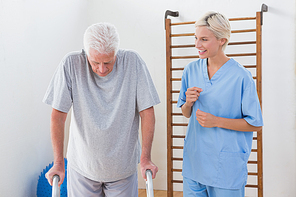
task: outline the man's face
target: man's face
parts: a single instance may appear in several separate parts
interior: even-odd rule
[[[87,57],[90,64],[92,68],[93,72],[94,72],[100,76],[103,77],[107,76],[113,69],[113,67],[115,63],[116,57],[114,53],[115,52],[113,52],[109,54],[102,54],[97,51],[94,49],[90,48],[89,50],[89,54]]]

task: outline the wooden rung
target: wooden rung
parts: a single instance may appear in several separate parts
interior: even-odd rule
[[[181,113],[172,113],[172,116],[183,116],[183,114]]]
[[[170,137],[175,138],[185,138],[185,135],[173,135]]]
[[[183,146],[172,146],[172,149],[183,149]]]
[[[195,47],[195,44],[192,44],[188,45],[172,45],[171,48],[186,48]]]
[[[248,175],[251,176],[258,176],[258,173],[256,172],[248,172]],[[182,172],[182,169],[173,169],[170,171],[175,172]]]
[[[258,66],[256,65],[242,65],[246,68],[256,68]]]
[[[242,30],[232,30],[231,33],[243,33],[256,32],[256,29],[246,29]],[[194,33],[183,33],[181,34],[172,34],[169,36],[174,37],[182,37],[189,36],[193,36],[196,34]]]
[[[171,26],[180,25],[186,25],[191,24],[195,24],[195,21],[192,21],[188,22],[183,22],[175,23],[171,23]]]
[[[249,164],[257,164],[259,162],[255,161],[248,161]]]
[[[178,90],[172,90],[171,93],[180,93],[180,91]]]
[[[257,152],[257,149],[251,149],[251,152]]]
[[[257,188],[258,188],[258,185],[250,185],[248,184],[244,187]]]
[[[180,68],[171,68],[172,71],[180,70],[184,70],[184,67]]]
[[[183,158],[172,158],[173,161],[183,161]]]
[[[257,140],[257,137],[253,137],[253,140]]]
[[[256,53],[242,53],[240,54],[225,54],[229,57],[233,57],[244,56],[256,56]],[[171,59],[186,59],[195,58],[199,58],[199,56],[197,55],[194,55],[190,56],[171,56]]]
[[[171,81],[181,81],[183,79],[179,78],[171,78]],[[253,79],[257,79],[257,77],[255,76],[253,76]]]
[[[171,124],[171,126],[188,126],[188,124],[186,123],[175,123]]]
[[[177,71],[184,70],[184,67],[179,67],[181,68],[171,68],[171,71]],[[256,65],[242,65],[246,68],[255,68],[258,66]]]
[[[246,41],[242,42],[231,42],[227,44],[229,45],[241,45],[252,44],[256,44],[256,41]]]
[[[229,21],[233,21],[246,20],[256,20],[256,17],[242,17],[240,18],[229,18]]]
[[[256,173],[252,172],[254,173],[250,172],[247,174],[250,176],[258,176],[258,173]],[[182,169],[172,169],[172,172],[182,172]]]
[[[181,78],[171,78],[171,81],[181,81]]]
[[[183,181],[179,180],[172,180],[172,183],[183,183]]]
[[[256,41],[245,41],[241,42],[231,42],[227,44],[229,45],[245,45],[252,44],[256,44]],[[172,45],[169,47],[174,48],[191,48],[195,47],[195,44],[188,44],[186,45]],[[174,37],[176,37],[175,35]]]
[[[231,57],[244,56],[256,56],[256,53],[243,53],[241,54],[227,54],[227,56]]]
[[[235,21],[250,20],[256,20],[256,17],[241,17],[239,18],[229,18],[229,21]],[[171,23],[171,26],[182,25],[196,24],[195,23],[195,21],[191,21],[189,22],[183,22],[175,23]]]
[[[244,30],[232,30],[231,33],[245,33],[252,32],[256,32],[256,29],[246,29]]]
[[[186,59],[195,58],[199,58],[199,56],[198,55],[195,55],[191,56],[172,56],[171,59]]]
[[[258,66],[254,65],[242,65],[246,68],[255,68]],[[180,67],[182,68],[171,68],[172,71],[175,71],[184,70],[184,67]]]
[[[172,101],[170,102],[176,104],[178,102],[176,101]]]
[[[170,137],[175,138],[185,138],[185,135],[173,135]],[[257,150],[256,149],[252,149],[255,150],[251,152],[257,152]],[[254,138],[252,139],[257,140],[257,137],[256,139]],[[182,114],[181,113],[181,115],[182,115]],[[183,126],[183,125],[182,124],[182,126]],[[186,124],[186,126],[187,126],[187,125]]]
[[[182,172],[182,169],[172,169],[172,172]]]
[[[194,33],[184,33],[182,34],[171,34],[171,37],[177,37],[190,36],[194,36]]]

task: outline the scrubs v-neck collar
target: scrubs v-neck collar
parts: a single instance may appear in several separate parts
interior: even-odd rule
[[[210,86],[214,84],[213,83],[219,79],[223,74],[232,64],[234,60],[232,57],[231,59],[230,59],[218,69],[216,73],[213,75],[211,79],[209,79],[208,71],[207,66],[208,59],[205,59],[203,66],[203,73],[206,85],[206,86]]]

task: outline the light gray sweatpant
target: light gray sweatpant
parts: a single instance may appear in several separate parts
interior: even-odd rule
[[[137,172],[129,177],[124,179],[112,182],[100,182],[94,181],[84,177],[69,166],[68,165],[67,172],[67,189],[69,197],[102,197],[138,197],[138,183]]]

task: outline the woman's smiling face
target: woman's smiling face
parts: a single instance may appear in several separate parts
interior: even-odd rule
[[[195,31],[195,47],[198,49],[199,57],[202,59],[214,57],[220,52],[222,52],[222,46],[225,42],[225,40],[224,39],[220,39],[218,40],[212,31],[211,31],[205,26],[198,26]]]

